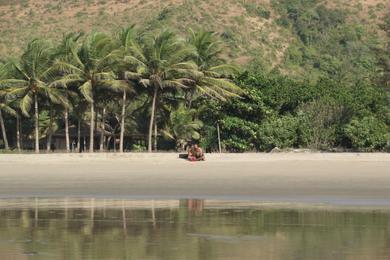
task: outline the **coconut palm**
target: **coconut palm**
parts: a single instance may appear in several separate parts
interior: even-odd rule
[[[38,99],[39,97],[48,98],[55,103],[65,102],[58,89],[50,87],[48,83],[51,79],[50,71],[50,67],[52,64],[52,48],[50,43],[44,40],[37,39],[30,42],[27,47],[26,51],[21,56],[20,60],[12,60],[7,67],[7,75],[12,76],[7,79],[0,80],[0,86],[6,87],[9,89],[6,97],[10,100],[20,99],[19,103],[22,113],[26,116],[28,116],[32,105],[34,105],[35,139],[35,149],[36,153],[39,153],[39,108]]]
[[[48,99],[47,99],[49,110],[49,123],[47,129],[47,149],[48,153],[51,149],[52,136],[54,132],[58,130],[59,126],[58,122],[55,119],[55,115],[60,113],[55,113],[58,111],[64,110],[64,118],[66,133],[66,144],[67,152],[69,152],[69,143],[68,120],[68,113],[70,105],[69,98],[69,90],[64,86],[57,84],[57,80],[52,80],[48,86]],[[57,96],[53,97],[49,94],[55,91]]]
[[[149,88],[149,93],[152,99],[151,114],[149,123],[148,144],[148,151],[152,153],[152,138],[155,116],[157,100],[160,92],[173,89],[181,89],[188,88],[193,82],[192,78],[197,77],[197,67],[195,63],[191,61],[189,57],[195,54],[194,49],[185,44],[185,42],[177,37],[174,33],[169,30],[164,30],[154,34],[149,34],[143,37],[140,49],[135,48],[131,54],[127,56],[127,60],[137,65],[136,72],[130,71],[126,73],[127,78],[134,80],[143,86]]]
[[[123,84],[115,78],[115,74],[113,72],[113,64],[117,61],[119,57],[111,39],[108,35],[102,33],[96,32],[85,39],[79,47],[76,41],[70,45],[70,51],[73,57],[69,60],[56,60],[54,67],[55,69],[61,71],[62,75],[61,79],[57,81],[65,85],[78,84],[80,93],[90,105],[90,142],[89,151],[93,153],[94,145],[95,105],[95,96],[100,89],[100,92],[106,89],[119,89]]]
[[[7,136],[6,129],[3,116],[3,111],[10,114],[16,114],[16,110],[15,112],[8,104],[5,99],[6,93],[5,89],[4,87],[0,89],[0,125],[2,133],[3,140],[5,148],[7,151],[9,148],[8,140]],[[5,78],[5,72],[4,68],[5,66],[4,64],[0,64],[0,78]]]
[[[72,104],[73,110],[72,109],[73,115],[77,121],[77,142],[76,150],[77,152],[81,152],[81,131],[84,124],[83,123],[85,120],[85,111],[87,110],[88,106],[89,105],[82,101],[84,100],[80,96],[76,95],[72,100]]]
[[[196,50],[196,54],[194,58],[200,72],[202,72],[201,76],[196,79],[196,85],[190,93],[189,99],[189,108],[194,95],[196,92],[201,95],[205,95],[222,100],[226,100],[227,97],[237,97],[243,91],[226,77],[228,77],[237,73],[237,67],[231,64],[229,64],[221,57],[223,53],[223,43],[217,39],[216,33],[204,31],[199,31],[195,32],[190,30],[189,44],[193,46]]]
[[[16,137],[16,147],[19,152],[21,151],[22,147],[22,131],[21,133],[22,125],[22,113],[20,107],[20,100],[14,100],[13,102],[9,102],[5,99],[6,100],[3,100],[8,107],[12,109],[13,110],[8,110],[8,114],[15,117],[16,123],[15,131]],[[7,91],[3,91],[3,94],[0,94],[4,99],[4,97],[6,98],[7,96]]]
[[[77,43],[83,34],[81,33],[70,33],[65,35],[62,40],[60,44],[55,48],[55,53],[54,55],[57,60],[65,62],[73,62],[73,54],[72,50],[77,47]],[[56,75],[56,79],[51,83],[52,86],[57,87],[63,88],[66,98],[72,97],[73,99],[78,95],[70,89],[69,84],[74,80],[66,78],[68,77],[63,78],[63,74],[60,73]],[[64,115],[65,135],[66,151],[70,153],[70,148],[69,125],[69,111],[71,102],[64,105]],[[56,66],[52,66],[53,73],[58,73]]]
[[[127,57],[131,57],[135,52],[137,56],[143,56],[139,45],[137,41],[138,36],[134,26],[129,26],[119,31],[117,39],[119,47],[117,47],[121,50],[124,60],[119,65],[120,70],[131,72],[136,71],[137,66],[132,62],[126,62]],[[126,111],[127,97],[129,92],[133,92],[134,88],[130,81],[128,84],[123,84],[122,97],[121,125],[120,134],[120,145],[119,149],[121,153],[123,153],[124,145],[125,121],[126,115]],[[126,76],[123,75],[125,80]]]
[[[6,129],[3,116],[3,112],[16,117],[16,111],[6,102],[5,97],[5,93],[4,91],[0,91],[0,125],[2,133],[3,140],[4,142],[5,150],[9,150],[9,145],[7,136],[6,131]]]

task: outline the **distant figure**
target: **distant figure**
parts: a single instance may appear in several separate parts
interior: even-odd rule
[[[204,153],[202,149],[196,144],[195,144],[191,146],[188,153],[188,160],[193,161],[204,161],[205,159]]]

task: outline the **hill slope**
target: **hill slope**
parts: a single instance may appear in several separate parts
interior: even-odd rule
[[[204,28],[219,32],[229,47],[229,57],[239,63],[245,64],[252,60],[259,60],[264,66],[273,67],[286,62],[286,57],[292,44],[298,46],[299,36],[296,29],[292,23],[283,24],[283,18],[291,20],[291,14],[286,13],[291,2],[302,5],[299,0],[203,0],[72,0],[68,1],[54,0],[0,0],[0,56],[10,56],[18,54],[24,47],[27,41],[36,37],[43,37],[56,40],[63,34],[70,31],[84,31],[99,30],[109,32],[116,28],[130,24],[136,24],[147,29],[166,25],[183,32],[191,28]],[[322,5],[331,10],[344,10],[348,16],[347,22],[351,24],[361,23],[374,35],[381,37],[382,33],[377,26],[385,14],[385,11],[390,9],[390,2],[386,0],[371,0],[367,1],[355,0],[313,0],[310,9]]]

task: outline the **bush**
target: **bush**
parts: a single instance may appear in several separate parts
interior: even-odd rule
[[[390,128],[383,122],[372,116],[368,116],[361,119],[353,119],[349,124],[345,126],[344,131],[345,136],[350,142],[352,148],[362,151],[367,151],[382,150],[389,146],[390,142]]]
[[[252,150],[254,150],[254,144],[256,137],[256,132],[257,124],[249,121],[247,121],[237,117],[225,117],[221,122],[221,138],[226,150],[233,152],[242,152]]]
[[[289,115],[277,118],[271,118],[264,122],[260,127],[257,133],[258,145],[258,149],[268,151],[276,147],[281,148],[296,147],[298,139],[298,135],[297,130],[299,126],[299,120],[296,118]]]

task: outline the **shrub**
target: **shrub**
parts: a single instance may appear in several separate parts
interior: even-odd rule
[[[345,136],[349,139],[352,148],[362,151],[367,151],[382,150],[390,144],[390,128],[383,122],[379,120],[373,116],[368,116],[361,119],[353,119],[349,124],[345,126],[344,131]]]
[[[221,120],[221,131],[222,141],[224,145],[226,150],[233,152],[242,152],[252,150],[254,150],[254,144],[256,137],[256,132],[257,124],[249,121],[236,117],[229,116]]]
[[[299,124],[299,120],[296,118],[289,115],[277,118],[270,118],[261,125],[257,133],[258,145],[259,149],[268,151],[276,147],[280,148],[284,148],[293,147],[297,145],[298,137],[297,131]]]

